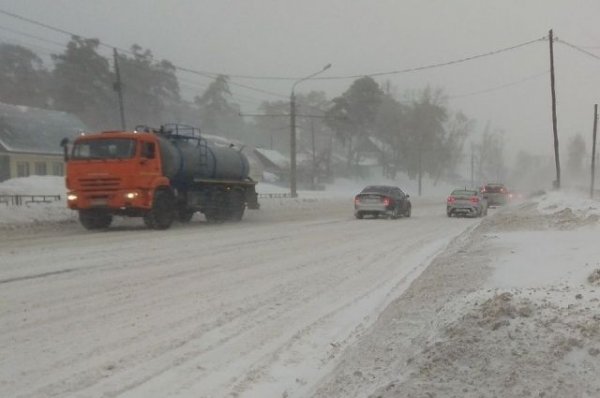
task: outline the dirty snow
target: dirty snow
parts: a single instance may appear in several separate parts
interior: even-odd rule
[[[418,280],[383,313],[368,335],[348,350],[338,369],[324,380],[317,390],[317,397],[600,397],[600,283],[600,252],[598,248],[600,203],[568,193],[553,192],[496,212],[471,231],[458,238],[443,255],[438,256]]]

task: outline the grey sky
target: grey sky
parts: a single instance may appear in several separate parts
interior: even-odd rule
[[[391,71],[454,60],[514,45],[543,37],[551,27],[557,37],[600,56],[600,0],[504,0],[500,1],[482,0],[192,0],[0,0],[0,8],[89,37],[96,37],[107,43],[126,48],[135,43],[152,50],[156,57],[168,59],[176,65],[198,70],[236,75],[281,76],[302,77],[318,70],[329,62],[334,66],[321,76],[346,76]],[[534,153],[553,154],[550,101],[548,41],[544,41],[494,56],[431,70],[378,77],[378,82],[389,80],[399,93],[431,86],[443,88],[449,99],[448,106],[477,120],[479,132],[487,121],[507,131],[507,143],[511,148],[524,147]],[[569,137],[577,132],[585,135],[589,150],[591,139],[593,104],[600,101],[600,60],[557,43],[555,47],[559,132],[564,154]],[[10,32],[6,28],[43,36],[50,40],[65,42],[67,37],[0,14],[0,37],[6,41],[27,45],[37,51],[60,52],[60,47]],[[283,99],[288,96],[293,82],[237,79],[232,81],[281,95],[275,96],[234,86],[234,95],[245,111],[254,111],[260,101]],[[304,81],[297,89],[298,93],[320,88],[332,98],[344,91],[353,80]],[[189,97],[202,91],[210,81],[200,76],[181,74],[183,94]]]

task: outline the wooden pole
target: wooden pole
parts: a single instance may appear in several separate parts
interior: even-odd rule
[[[594,194],[595,172],[596,145],[597,126],[598,118],[598,104],[594,104],[594,111],[593,134],[592,151],[591,174],[591,179],[590,196],[593,200]]]
[[[114,65],[116,78],[116,82],[114,84],[114,88],[117,93],[118,97],[120,115],[121,125],[121,129],[124,131],[126,128],[124,106],[123,100],[122,85],[119,66],[118,59],[118,54],[116,48],[113,49],[114,61]]]
[[[553,40],[553,32],[551,29],[549,32],[550,60],[551,80],[552,111],[552,121],[553,125],[554,145],[555,156],[556,174],[556,179],[554,185],[555,189],[560,189],[561,185],[560,161],[559,158],[559,145],[557,127],[556,104],[555,80],[554,67]]]

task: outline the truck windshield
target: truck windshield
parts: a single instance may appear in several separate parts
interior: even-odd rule
[[[132,139],[117,138],[119,139],[80,140],[74,144],[72,155],[72,159],[126,159],[131,158],[135,155],[136,141]]]

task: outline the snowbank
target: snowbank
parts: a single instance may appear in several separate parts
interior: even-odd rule
[[[23,201],[23,205],[17,206],[4,203],[0,203],[0,227],[34,224],[53,222],[70,222],[76,219],[74,212],[66,207],[66,190],[64,177],[50,176],[31,176],[29,177],[11,179],[0,183],[0,195],[45,195],[60,196],[60,200],[49,199],[50,203],[27,203],[27,198]]]
[[[572,193],[552,192],[500,210],[485,218],[478,227],[456,240],[397,301],[388,308],[368,335],[344,357],[343,364],[316,392],[316,397],[372,396],[377,397],[600,397],[600,279],[600,252],[597,248],[600,235],[600,203]]]

